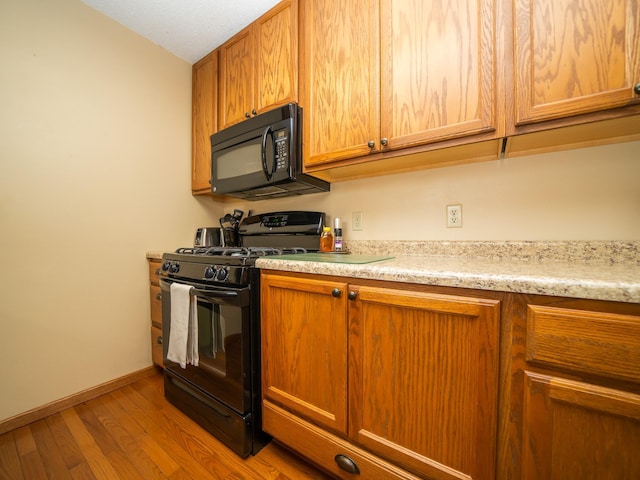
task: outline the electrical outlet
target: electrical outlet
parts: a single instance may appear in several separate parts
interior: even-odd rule
[[[454,205],[447,205],[446,209],[447,211],[447,228],[458,228],[462,227],[462,204],[456,204]]]
[[[363,212],[359,211],[355,212],[352,212],[352,231],[360,231],[364,230],[364,216]]]

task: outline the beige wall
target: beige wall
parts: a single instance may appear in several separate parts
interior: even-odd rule
[[[190,195],[190,65],[127,30],[77,0],[1,0],[0,11],[0,266],[0,420],[151,365],[150,352],[148,274],[145,251],[191,244],[195,227],[219,217],[212,202],[196,200]]]
[[[327,212],[329,220],[336,216],[343,218],[345,240],[561,240],[640,240],[640,141],[620,144],[588,148],[460,166],[333,184],[331,192],[296,198],[236,204],[241,209],[253,208],[257,212],[281,209],[314,209]],[[446,228],[446,204],[462,204],[463,228]],[[352,211],[364,211],[364,231],[351,231]]]
[[[344,218],[346,239],[507,240],[597,239],[640,240],[640,142],[636,142],[334,184],[331,193],[262,202],[220,204],[190,196],[190,66],[82,4],[79,0],[3,0],[0,4],[0,295],[0,420],[94,386],[150,365],[148,284],[145,251],[191,245],[195,226],[215,224],[221,213],[237,207],[259,213],[281,209],[317,209]],[[463,203],[463,229],[445,228],[445,205]],[[365,212],[365,231],[351,232],[351,211]]]

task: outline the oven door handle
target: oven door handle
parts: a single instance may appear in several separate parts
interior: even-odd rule
[[[203,290],[192,287],[192,293],[197,296],[201,296],[209,298],[233,298],[238,297],[238,291],[216,290]]]
[[[239,296],[239,291],[235,290],[203,290],[192,286],[191,292],[195,295],[210,298],[215,298],[219,299],[224,298],[235,298]],[[161,287],[164,287],[166,291],[169,289],[172,282],[169,282],[161,278],[160,280]]]

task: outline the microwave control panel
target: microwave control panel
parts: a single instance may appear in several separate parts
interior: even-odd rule
[[[275,150],[276,170],[286,169],[287,167],[289,152],[288,138],[286,129],[281,129],[283,130],[276,131],[274,135],[275,141]]]

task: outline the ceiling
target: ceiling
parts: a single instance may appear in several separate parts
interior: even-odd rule
[[[82,0],[82,2],[95,9],[142,36],[192,64],[217,47],[280,1],[278,0]]]

